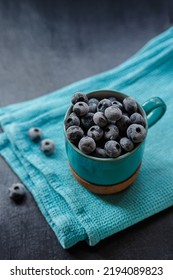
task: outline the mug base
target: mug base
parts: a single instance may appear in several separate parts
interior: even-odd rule
[[[106,195],[117,193],[122,191],[129,187],[136,179],[140,170],[141,164],[141,162],[139,166],[133,175],[126,180],[120,183],[112,185],[105,185],[107,186],[94,184],[90,182],[89,182],[82,178],[77,174],[69,163],[70,169],[72,174],[79,183],[81,185],[91,192],[98,194],[108,194]]]

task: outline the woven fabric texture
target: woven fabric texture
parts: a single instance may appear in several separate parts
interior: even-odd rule
[[[37,204],[47,221],[54,231],[59,241],[64,248],[68,248],[82,240],[86,240],[89,245],[95,245],[101,240],[138,222],[156,213],[173,205],[173,129],[172,125],[173,109],[173,28],[171,28],[150,41],[136,54],[123,64],[113,69],[70,85],[34,100],[8,106],[0,109],[0,123],[4,131],[0,135],[0,154],[8,163],[32,194]],[[163,118],[148,131],[143,161],[140,173],[134,184],[124,192],[114,195],[96,195],[89,192],[78,184],[71,174],[69,168],[65,148],[63,128],[63,121],[65,113],[70,104],[72,95],[78,91],[86,93],[100,89],[111,89],[120,91],[135,98],[141,104],[151,97],[158,96],[164,100],[167,106],[167,111]],[[41,152],[38,144],[32,142],[27,135],[28,129],[32,127],[39,127],[43,130],[44,138],[50,138],[55,142],[57,149],[52,156],[48,157]]]

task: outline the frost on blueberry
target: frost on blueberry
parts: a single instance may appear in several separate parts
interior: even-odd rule
[[[105,147],[104,148],[108,157],[115,158],[119,156],[120,156],[121,152],[121,147],[120,145],[117,141],[111,140],[109,142],[108,140],[105,144]]]
[[[105,130],[104,137],[106,140],[113,140],[117,139],[117,138],[119,135],[119,130],[117,126],[112,124],[111,124],[107,126],[106,126]]]
[[[97,110],[100,112],[104,112],[106,108],[107,108],[112,105],[112,102],[108,99],[105,98],[103,99],[98,103]]]
[[[107,158],[108,157],[106,153],[105,149],[98,147],[96,147],[96,148],[93,155],[96,157],[101,158]]]
[[[94,114],[93,119],[94,123],[99,126],[102,127],[106,126],[108,122],[108,121],[103,112],[98,112]]]
[[[122,111],[116,106],[113,105],[107,108],[106,109],[104,113],[106,117],[109,121],[116,121],[120,119],[121,119],[122,115]]]
[[[87,130],[87,134],[90,138],[91,137],[96,141],[100,140],[102,138],[103,134],[104,133],[102,128],[96,125],[95,125],[91,127],[90,127],[88,131]]]
[[[132,124],[128,127],[127,132],[127,134],[128,138],[132,140],[134,143],[138,143],[142,142],[145,138],[146,134],[146,130],[142,125],[138,124]]]
[[[80,120],[75,113],[72,113],[66,118],[65,123],[65,128],[68,129],[68,127],[75,125],[78,126],[80,125]]]
[[[71,142],[75,144],[79,142],[79,140],[83,137],[84,133],[81,127],[77,126],[72,126],[68,128],[67,131],[67,137]]]
[[[135,100],[131,97],[127,97],[123,100],[123,104],[126,111],[130,114],[131,114],[137,111],[137,104]]]
[[[44,139],[41,143],[40,147],[41,151],[47,155],[48,156],[49,154],[49,156],[53,154],[55,152],[56,148],[54,142],[50,139]]]
[[[34,128],[30,128],[28,132],[28,135],[32,141],[38,142],[42,137],[43,134],[41,129],[40,129],[36,127],[32,127]]]
[[[120,144],[123,149],[128,152],[132,151],[134,148],[134,144],[129,138],[125,137],[124,137],[120,139]]]
[[[97,104],[93,102],[94,103],[89,103],[89,112],[96,113],[97,111]]]
[[[9,197],[12,199],[17,203],[21,203],[25,197],[26,194],[24,185],[20,183],[14,183],[9,189]]]
[[[80,93],[75,93],[72,97],[72,101],[71,99],[72,103],[72,104],[76,104],[78,102],[83,102],[88,103],[88,99],[87,95]]]
[[[79,142],[78,146],[81,151],[86,154],[90,154],[95,150],[96,146],[96,144],[93,138],[86,136],[82,138],[81,139]]]
[[[116,101],[117,101],[116,97],[112,96],[108,98],[112,103]]]
[[[88,104],[87,104],[84,102],[77,102],[73,107],[73,112],[78,116],[82,116],[86,115],[89,111],[89,107]]]
[[[116,106],[121,110],[123,111],[124,109],[123,104],[120,102],[116,100],[114,101],[112,101],[112,105]]]
[[[97,112],[97,108],[99,101],[97,98],[90,98],[88,101],[89,108],[89,112],[96,113]]]
[[[133,113],[130,117],[131,122],[134,124],[140,124],[144,126],[144,128],[146,124],[145,121],[144,117],[140,114],[136,112],[137,113]]]

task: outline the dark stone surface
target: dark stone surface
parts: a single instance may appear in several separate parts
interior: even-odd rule
[[[27,0],[19,1],[1,0],[0,6],[0,106],[3,106],[37,97],[88,76],[113,68],[131,56],[151,38],[167,29],[173,21],[173,6],[171,1],[158,0],[130,1],[126,0],[116,1],[110,0],[90,1],[72,1],[68,0],[60,1]],[[19,180],[13,172],[1,158],[0,161],[0,259],[173,259],[173,241],[172,237],[173,227],[173,208],[168,209],[140,223],[102,241],[94,247],[89,247],[85,242],[81,242],[69,250],[64,250],[60,245],[55,236],[37,207],[31,195],[27,191],[27,200],[22,204],[17,206],[8,198],[8,187]]]

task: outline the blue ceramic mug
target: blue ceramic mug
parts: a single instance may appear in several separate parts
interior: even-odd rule
[[[144,149],[146,138],[143,142],[138,144],[136,148],[130,152],[127,153],[116,158],[99,158],[84,154],[75,146],[67,139],[66,131],[64,126],[65,135],[66,151],[71,170],[73,174],[80,183],[91,191],[98,193],[105,194],[114,193],[122,190],[129,186],[136,178],[141,165]],[[154,97],[146,101],[141,107],[137,102],[138,106],[138,110],[142,115],[146,121],[146,132],[153,125],[162,117],[166,110],[166,106],[162,99],[158,97]],[[88,98],[94,98],[101,99],[110,97],[115,96],[117,100],[122,101],[127,95],[116,91],[108,90],[99,90],[87,94]],[[72,105],[67,112],[65,118],[66,119],[72,111]]]

